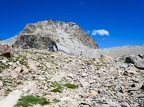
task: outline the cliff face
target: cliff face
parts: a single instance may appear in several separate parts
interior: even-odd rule
[[[25,28],[16,36],[16,42],[12,45],[14,49],[15,48],[23,48],[27,49],[30,48],[43,49],[47,49],[50,47],[49,44],[51,45],[55,45],[55,47],[59,50],[64,51],[68,53],[78,54],[82,52],[81,51],[85,50],[88,48],[92,48],[97,49],[98,47],[98,46],[92,38],[76,24],[71,22],[55,21],[51,20],[48,20],[44,21],[40,21],[36,23],[32,24],[27,24]]]

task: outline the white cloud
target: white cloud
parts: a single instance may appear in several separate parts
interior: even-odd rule
[[[109,36],[109,32],[108,31],[104,29],[99,29],[101,30],[93,30],[91,35],[93,36],[97,35],[104,36]]]
[[[92,32],[89,30],[87,30],[87,33],[90,34]]]

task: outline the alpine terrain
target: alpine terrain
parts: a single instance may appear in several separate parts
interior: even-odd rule
[[[0,107],[144,107],[144,45],[140,46],[130,46],[116,47],[103,49],[99,49],[97,43],[78,25],[72,22],[57,21],[51,20],[46,20],[31,24],[27,24],[25,28],[13,37],[6,40],[1,40],[0,43]]]

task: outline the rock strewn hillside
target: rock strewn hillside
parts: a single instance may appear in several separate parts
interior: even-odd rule
[[[43,107],[49,107],[53,106],[58,107],[58,106],[67,107],[127,107],[142,107],[144,102],[143,95],[144,97],[144,70],[141,70],[134,67],[133,64],[128,64],[121,62],[114,62],[113,58],[104,56],[97,58],[84,58],[76,56],[69,55],[62,52],[56,52],[52,53],[45,50],[14,50],[14,56],[10,58],[0,57],[0,63],[1,68],[0,79],[0,94],[1,98],[8,95],[10,91],[18,90],[22,92],[22,96],[31,95],[38,95],[44,97],[51,102],[50,105]],[[67,87],[63,84],[72,84],[78,86],[77,88],[73,89]],[[53,101],[56,99],[57,103]],[[0,104],[1,106],[1,99]]]

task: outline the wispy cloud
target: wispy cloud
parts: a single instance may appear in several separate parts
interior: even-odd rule
[[[85,2],[80,2],[80,5],[83,5],[84,3]]]
[[[89,30],[87,30],[87,33],[90,34],[92,32]]]
[[[100,30],[93,30],[91,34],[93,36],[97,35],[104,36],[109,36],[109,32],[107,30],[103,29],[98,29]]]

